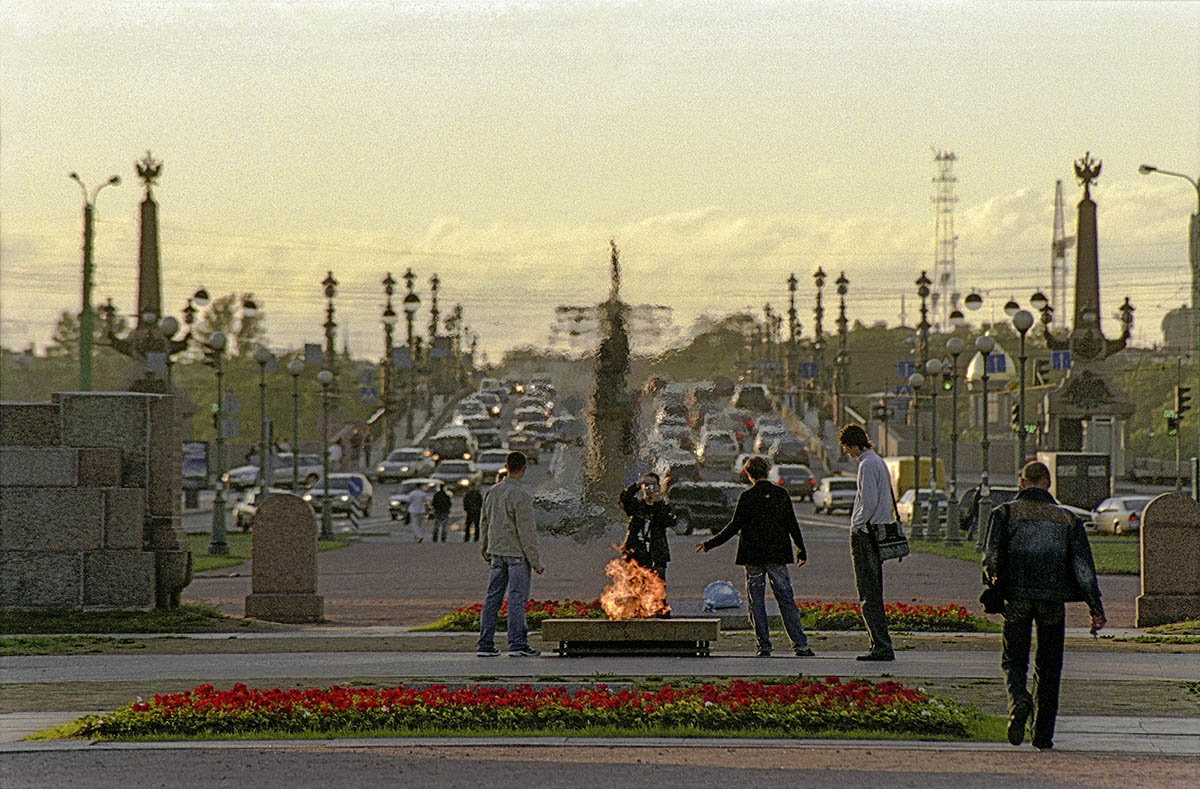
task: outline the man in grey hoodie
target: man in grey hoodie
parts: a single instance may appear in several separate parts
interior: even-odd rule
[[[505,478],[490,489],[484,499],[480,525],[482,557],[490,563],[490,578],[481,614],[481,628],[476,654],[481,657],[492,657],[501,654],[494,646],[494,636],[500,610],[506,591],[508,596],[507,639],[508,655],[512,657],[536,656],[541,653],[529,647],[525,608],[530,592],[531,570],[539,574],[545,572],[539,558],[532,498],[521,484],[527,465],[525,454],[515,450],[506,457]]]

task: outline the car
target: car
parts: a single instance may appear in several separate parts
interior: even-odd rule
[[[673,442],[681,449],[691,451],[694,447],[694,441],[691,428],[686,425],[664,423],[658,425],[655,431],[657,440],[665,442]]]
[[[433,470],[435,466],[435,462],[432,458],[430,450],[417,447],[395,449],[382,461],[375,468],[375,478],[380,483],[393,482],[408,478],[428,476]]]
[[[767,452],[768,459],[775,464],[790,464],[809,465],[809,454],[808,445],[801,439],[785,435],[772,443]]]
[[[919,513],[922,518],[927,517],[931,491],[927,489],[920,489],[919,497],[916,501],[917,507],[913,506],[916,493],[915,489],[909,488],[896,502],[896,509],[901,523],[912,526],[914,514]],[[946,509],[945,505],[948,500],[948,496],[945,491],[937,490],[933,492],[938,507],[939,522],[944,523],[946,518]]]
[[[696,530],[707,530],[714,533],[726,525],[732,517],[738,496],[746,489],[744,485],[728,482],[679,481],[669,487],[664,498],[670,505],[675,518],[674,530],[680,534],[690,534]]]
[[[535,435],[521,431],[512,431],[506,438],[506,446],[509,451],[520,451],[525,455],[528,462],[534,464],[538,463],[540,458],[541,442]]]
[[[768,475],[768,481],[777,484],[786,489],[790,497],[802,499],[811,499],[816,481],[811,469],[807,465],[795,464],[773,464]]]
[[[222,480],[235,490],[240,491],[259,486],[259,468],[257,456],[252,456],[249,464],[230,469],[222,475]],[[282,453],[271,457],[272,473],[272,483],[280,487],[291,487],[294,466],[293,453]],[[323,472],[322,457],[318,454],[299,454],[299,478],[301,487],[311,485]]]
[[[705,434],[696,449],[697,460],[703,465],[713,467],[728,466],[737,456],[740,452],[740,445],[732,432],[714,432]]]
[[[406,479],[401,483],[399,489],[393,492],[389,498],[388,508],[391,519],[396,520],[402,518],[407,522],[409,500],[413,491],[419,488],[424,490],[429,498],[435,492],[446,487],[441,480],[425,477]]]
[[[474,395],[474,399],[484,404],[487,409],[488,414],[493,417],[499,416],[503,407],[503,400],[496,393],[481,390]]]
[[[473,434],[477,434],[479,430],[497,429],[497,421],[489,415],[478,414],[480,415],[468,415],[457,418],[457,423],[468,430]]]
[[[240,495],[235,502],[232,513],[233,522],[235,527],[239,528],[244,532],[250,531],[257,508],[264,499],[261,489],[250,489]],[[292,491],[279,488],[268,488],[267,495],[283,494],[290,495]]]
[[[558,440],[558,433],[551,425],[545,422],[531,422],[527,423],[522,423],[518,426],[518,430],[532,436],[537,439],[542,447],[550,446]]]
[[[771,399],[769,391],[764,384],[744,384],[736,387],[730,401],[733,408],[748,409],[755,412],[769,412],[771,408]]]
[[[434,460],[439,461],[445,459],[458,459],[469,460],[478,454],[478,448],[476,440],[469,430],[460,426],[450,426],[442,429],[430,439],[428,448]]]
[[[857,482],[855,478],[847,477],[826,477],[819,482],[812,495],[811,499],[815,512],[823,512],[830,514],[837,510],[843,509],[847,512],[852,511],[857,492]]]
[[[472,488],[479,489],[482,485],[482,474],[474,461],[448,459],[440,461],[430,477],[442,481],[450,491],[465,491]]]
[[[499,471],[505,467],[509,449],[488,449],[481,452],[476,462],[483,484],[492,484],[496,482]]]
[[[540,422],[546,422],[549,415],[544,408],[526,406],[517,408],[513,413],[512,420],[513,424]]]
[[[468,398],[460,401],[455,408],[452,420],[452,424],[461,426],[464,425],[464,419],[469,416],[478,416],[487,418],[491,416],[490,412],[485,404],[475,399]]]
[[[1123,495],[1111,497],[1102,501],[1093,512],[1093,519],[1097,533],[1126,534],[1140,532],[1141,516],[1143,509],[1153,497],[1144,495]]]
[[[330,497],[330,512],[336,514],[348,514],[353,500],[357,505],[358,510],[363,517],[369,517],[372,509],[373,487],[365,475],[357,472],[332,473],[328,476]],[[301,498],[307,502],[319,513],[323,504],[325,478],[321,476]]]
[[[549,419],[549,426],[555,433],[556,438],[559,442],[581,445],[586,431],[586,424],[577,417],[566,414]]]
[[[972,487],[961,497],[958,510],[959,526],[963,534],[969,537],[974,537],[978,519],[979,501],[978,487]],[[989,498],[992,507],[1015,499],[1021,489],[1014,486],[991,486]]]
[[[1059,507],[1068,511],[1073,517],[1076,524],[1082,526],[1087,531],[1095,531],[1096,527],[1092,511],[1070,505],[1059,503]]]
[[[672,485],[682,481],[698,482],[702,480],[699,464],[691,453],[684,452],[678,455],[672,454],[660,458],[655,462],[654,469],[662,481],[664,491],[669,490]]]
[[[492,427],[472,429],[472,434],[476,441],[477,446],[480,451],[488,449],[493,449],[500,448],[503,442],[501,433],[499,429]]]
[[[744,470],[745,464],[752,457],[759,456],[754,453],[743,453],[738,455],[731,467],[731,477],[734,482],[748,483],[749,479]]]
[[[781,426],[759,423],[751,448],[755,454],[766,456],[772,445],[778,441],[787,437],[786,430]]]

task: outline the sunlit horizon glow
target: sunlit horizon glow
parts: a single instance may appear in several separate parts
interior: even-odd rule
[[[11,349],[48,345],[59,311],[79,309],[81,198],[71,170],[92,187],[116,172],[124,182],[101,193],[97,204],[95,304],[109,297],[129,312],[136,298],[137,205],[144,194],[132,167],[148,148],[165,163],[157,186],[165,311],[177,314],[196,287],[258,295],[273,348],[320,341],[325,271],[338,277],[339,345],[368,358],[381,352],[382,277],[414,268],[423,304],[415,325],[426,333],[429,276],[439,274],[443,316],[458,302],[492,360],[510,346],[546,343],[557,304],[596,304],[607,296],[609,238],[621,248],[626,302],[669,305],[684,332],[700,316],[787,308],[787,277],[795,272],[802,335],[812,336],[813,269],[847,273],[850,319],[897,324],[903,294],[909,326],[916,321],[915,277],[934,268],[933,147],[956,152],[958,287],[985,294],[985,322],[1011,297],[1025,304],[1035,289],[1048,292],[1055,179],[1064,180],[1069,235],[1080,193],[1070,165],[1087,151],[1105,163],[1098,184],[1102,302],[1106,333],[1117,334],[1116,309],[1127,294],[1136,307],[1135,343],[1160,344],[1164,312],[1191,302],[1186,227],[1197,196],[1181,179],[1136,173],[1142,162],[1200,177],[1200,3],[617,3],[271,3],[63,2],[52,6],[16,0],[0,25],[0,282],[0,343]]]

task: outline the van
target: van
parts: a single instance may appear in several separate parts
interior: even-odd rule
[[[445,459],[453,459],[472,460],[478,453],[477,442],[469,430],[463,427],[447,427],[437,433],[429,440],[428,447],[435,462]]]
[[[897,500],[903,496],[904,492],[914,487],[913,478],[914,456],[890,456],[883,459],[888,467],[895,496]],[[929,457],[920,457],[919,488],[926,489],[930,487],[930,477],[931,469]],[[936,481],[933,487],[940,490],[945,490],[945,471],[944,464],[939,457],[936,467]]]

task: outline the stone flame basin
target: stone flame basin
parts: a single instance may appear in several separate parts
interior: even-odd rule
[[[556,652],[562,656],[601,655],[663,655],[710,656],[710,643],[719,637],[720,623],[719,618],[652,618],[617,620],[585,619],[545,619],[541,626],[542,640],[552,647],[557,642]]]

